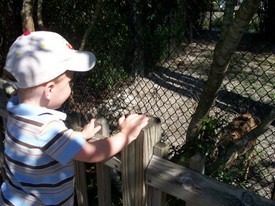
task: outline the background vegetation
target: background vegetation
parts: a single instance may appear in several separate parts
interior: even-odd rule
[[[95,1],[81,0],[43,1],[42,12],[43,22],[39,24],[39,10],[37,6],[39,1],[29,1],[34,3],[33,16],[36,30],[46,30],[58,32],[63,36],[77,49],[91,50],[97,55],[97,65],[91,73],[83,75],[78,75],[74,82],[74,93],[69,105],[65,105],[64,110],[68,111],[73,110],[81,113],[87,118],[85,107],[99,106],[107,99],[120,93],[133,83],[139,77],[148,76],[176,56],[180,58],[183,53],[187,53],[189,47],[193,52],[184,62],[177,59],[178,67],[194,58],[194,51],[200,46],[192,47],[196,39],[200,38],[207,31],[217,31],[218,37],[221,35],[220,31],[226,20],[224,14],[226,1],[196,0],[174,0],[170,1],[160,0],[145,1],[139,0],[128,1],[124,0],[101,0]],[[256,101],[265,96],[269,96],[267,102],[273,106],[274,92],[274,72],[274,55],[267,59],[264,55],[255,61],[259,63],[259,67],[264,68],[264,73],[270,72],[271,78],[266,75],[257,75],[250,72],[242,73],[244,79],[240,79],[241,85],[232,84],[233,90],[241,93],[248,92],[247,96]],[[0,6],[2,10],[1,23],[1,37],[0,66],[3,68],[8,48],[15,39],[23,31],[21,15],[23,0],[13,0],[7,1],[1,0]],[[272,45],[274,41],[274,4],[270,1],[265,0],[261,1],[246,1],[252,4],[261,3],[257,5],[259,17],[254,21],[249,20],[249,24],[243,26],[246,32],[253,32],[257,34],[254,41],[265,41]],[[204,154],[208,154],[214,144],[217,131],[222,127],[223,119],[218,116],[209,116],[207,110],[204,115],[200,116],[198,122],[199,134],[195,135],[196,144],[193,151],[199,151]],[[228,55],[228,63],[232,57],[234,61],[227,74],[229,79],[233,81],[247,66],[247,62],[254,58],[254,50],[251,56],[237,52],[234,56]],[[190,66],[193,72],[203,76],[202,80],[206,81],[211,65],[208,61],[213,57],[204,52],[206,58],[195,62]],[[227,182],[236,182],[236,177],[240,177],[241,171],[237,170],[232,170],[236,175],[224,174],[222,170],[217,176]],[[89,188],[95,191],[94,166],[92,165],[87,170]],[[175,161],[186,159],[186,150],[176,147]],[[229,28],[237,14],[233,8],[228,26],[225,30]],[[263,77],[263,82],[267,82],[267,88],[254,82]],[[100,112],[106,117],[112,119],[111,115],[104,110]],[[241,5],[239,1],[230,7],[237,7]],[[198,142],[204,136],[212,137]],[[174,67],[171,63],[167,69]],[[98,111],[92,115],[100,115]],[[219,38],[214,38],[210,41],[215,41]],[[255,89],[249,89],[252,84]],[[150,87],[148,93],[153,93]],[[241,62],[243,67],[236,63]],[[227,63],[222,69],[226,69]],[[187,161],[182,161],[183,165]],[[242,35],[238,36],[241,40]]]

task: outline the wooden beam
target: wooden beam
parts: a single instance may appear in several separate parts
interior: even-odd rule
[[[77,201],[77,205],[86,206],[88,206],[88,201],[87,190],[86,179],[85,168],[86,170],[85,163],[83,162],[74,160],[75,176],[75,186]],[[68,126],[69,127],[76,131],[80,131],[83,129],[78,125],[81,125],[81,121],[80,114],[76,113],[70,113],[68,115],[66,123]]]
[[[153,206],[164,206],[166,202],[166,192],[165,194],[162,190],[150,186],[148,189],[147,201],[148,205]],[[159,143],[156,143],[153,149],[154,153],[153,154],[161,158],[168,158],[169,147],[170,146],[166,144],[161,142],[157,142]]]
[[[244,205],[251,206],[249,205],[258,206],[274,206],[275,202],[271,200],[261,197],[253,193],[240,188],[235,187],[218,181],[201,174],[195,171],[173,163],[169,161],[163,159],[156,156],[153,156],[148,167],[146,171],[146,183],[151,186],[159,189],[171,195],[179,198],[186,201],[196,203],[197,206],[203,206],[207,205],[216,206]]]
[[[97,177],[97,181],[98,201],[98,205],[101,206],[110,206],[112,205],[111,196],[111,169],[102,162],[100,162],[96,164]],[[102,118],[100,118],[96,120],[96,121],[97,124],[101,125],[101,129],[99,132],[99,134],[103,135],[102,138],[109,137],[110,134],[109,129],[109,124],[106,119]]]
[[[148,189],[145,183],[145,178],[144,176],[146,168],[153,154],[153,147],[156,143],[160,141],[161,136],[161,132],[160,121],[158,118],[150,118],[147,127],[142,130],[138,138],[125,148],[122,152],[122,176],[123,198],[123,206],[144,206],[148,205],[146,202],[147,193]]]

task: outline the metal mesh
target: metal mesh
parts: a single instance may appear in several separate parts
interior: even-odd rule
[[[74,93],[70,102],[64,108],[82,113],[84,117],[83,123],[93,116],[103,116],[111,121],[111,129],[116,130],[116,120],[121,112],[128,113],[137,112],[159,117],[162,123],[163,135],[162,140],[175,149],[184,144],[187,129],[192,116],[195,110],[206,81],[212,60],[214,48],[218,40],[225,6],[225,1],[212,1],[211,6],[202,6],[203,14],[198,17],[192,13],[192,5],[172,8],[174,5],[169,5],[170,10],[161,26],[154,29],[162,35],[159,44],[152,45],[156,51],[161,47],[166,47],[165,53],[161,54],[162,60],[153,65],[147,64],[153,57],[150,53],[146,53],[146,46],[141,37],[142,32],[134,29],[134,35],[127,41],[128,36],[118,36],[122,33],[119,21],[111,25],[109,32],[101,33],[99,28],[92,35],[90,44],[96,53],[99,64],[91,73],[77,76],[74,87]],[[275,46],[257,38],[262,32],[263,19],[266,15],[264,10],[266,1],[262,2],[259,12],[253,18],[246,33],[232,59],[225,78],[216,100],[210,112],[211,116],[216,118],[225,125],[231,122],[233,118],[243,113],[250,113],[260,118],[274,106],[275,96],[274,88],[275,82],[275,72],[274,68],[275,60],[274,52]],[[257,139],[257,143],[253,151],[254,156],[250,165],[248,175],[242,182],[235,181],[240,173],[239,168],[232,166],[232,171],[238,170],[229,182],[255,192],[267,198],[271,198],[271,191],[274,186],[275,162],[275,129],[274,124]],[[89,84],[92,79],[101,78],[105,80],[112,76],[117,74],[121,67],[133,73],[131,81],[123,81],[115,82],[111,93],[104,93],[104,86],[95,91]],[[129,28],[142,24],[149,16],[132,15],[140,9],[136,4],[130,4],[132,14],[128,14],[123,18],[142,19],[131,24],[131,20],[123,22],[129,23]],[[120,17],[111,15],[113,8],[106,6],[103,12],[104,18],[99,26],[103,26],[109,19]],[[110,65],[118,70],[111,70],[102,76],[101,69],[108,69]],[[184,41],[178,41],[174,39],[183,33],[188,34],[183,37]],[[116,56],[116,62],[109,62],[109,55]],[[122,48],[132,48],[132,52],[126,54]],[[125,45],[117,50],[118,42]],[[234,9],[238,9],[240,4],[236,4]],[[192,22],[195,18],[199,22]],[[187,26],[185,20],[190,23]],[[126,38],[125,42],[120,40]],[[182,14],[183,9],[186,13]]]

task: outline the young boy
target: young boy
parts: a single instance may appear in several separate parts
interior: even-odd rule
[[[7,205],[23,206],[30,205],[73,205],[74,195],[74,173],[73,160],[88,162],[98,162],[106,159],[116,154],[135,139],[148,122],[148,118],[144,115],[133,114],[125,118],[124,116],[119,119],[120,132],[109,138],[89,143],[85,140],[92,138],[100,130],[100,126],[95,126],[95,119],[93,119],[83,128],[82,132],[77,132],[67,128],[63,122],[66,118],[66,114],[56,111],[67,99],[71,92],[70,83],[73,77],[73,72],[84,72],[93,68],[96,60],[94,54],[90,52],[73,50],[70,44],[57,33],[41,31],[37,32],[26,32],[15,41],[9,50],[4,68],[12,79],[14,84],[18,89],[18,95],[12,98],[7,105],[8,114],[7,129],[5,139],[4,166],[5,180],[1,187],[0,206]]]

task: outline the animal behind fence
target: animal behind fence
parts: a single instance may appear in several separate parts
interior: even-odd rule
[[[227,146],[231,143],[235,143],[241,139],[241,137],[257,127],[257,126],[260,122],[259,118],[249,113],[245,113],[233,119],[231,123],[229,123],[229,124],[222,135],[217,145],[218,151],[220,153],[226,153]],[[226,163],[225,166],[226,169],[231,168],[236,162],[238,158],[243,157],[244,161],[243,160],[243,165],[246,171],[245,173],[247,176],[248,170],[249,172],[250,163],[253,157],[253,151],[256,145],[257,138],[253,138],[246,144],[232,155]]]

